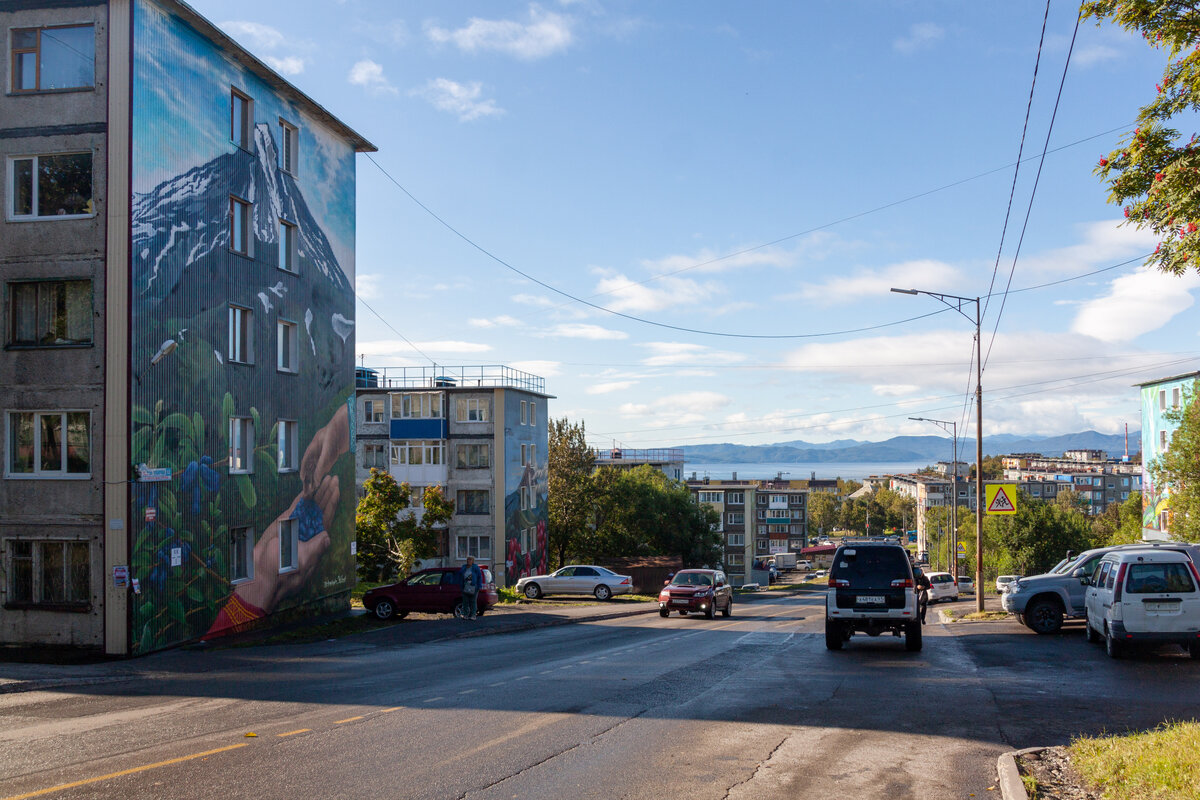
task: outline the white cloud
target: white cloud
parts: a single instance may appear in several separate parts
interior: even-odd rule
[[[598,281],[595,292],[612,298],[602,304],[612,310],[622,312],[635,312],[658,311],[678,305],[693,305],[705,302],[720,293],[720,287],[712,283],[701,284],[690,279],[669,277],[656,280],[653,285],[635,282],[621,274],[612,274]]]
[[[884,397],[898,397],[917,393],[920,389],[919,385],[911,384],[883,384],[873,386],[872,390],[876,395]]]
[[[514,369],[534,374],[540,377],[553,377],[561,374],[561,362],[544,360],[531,360],[529,361],[517,361],[511,362],[510,366]]]
[[[961,281],[961,270],[943,262],[925,259],[905,262],[889,266],[878,270],[862,269],[852,275],[832,277],[824,283],[804,284],[798,294],[786,297],[830,303],[862,301],[865,297],[887,295],[892,287],[903,288],[934,286],[952,289]]]
[[[271,56],[265,56],[264,61],[282,75],[297,75],[303,73],[305,66],[305,62],[301,57],[291,56],[279,58]]]
[[[553,307],[559,303],[550,298],[543,296],[523,294],[519,294],[511,297],[513,302],[521,304],[544,308]]]
[[[1191,291],[1200,287],[1200,274],[1191,271],[1180,277],[1165,274],[1153,269],[1142,268],[1135,273],[1119,277],[1111,282],[1106,295],[1081,304],[1072,325],[1073,332],[1109,343],[1131,341],[1144,334],[1162,327],[1175,316],[1191,307],[1195,303]]]
[[[232,37],[253,49],[274,49],[281,46],[285,43],[285,36],[277,29],[265,24],[249,21],[228,21],[219,23],[219,27]]]
[[[354,64],[348,76],[350,84],[361,86],[376,94],[397,94],[397,90],[384,75],[382,66],[376,62],[365,59]]]
[[[790,251],[775,247],[765,247],[729,255],[725,255],[713,250],[703,249],[693,254],[675,254],[656,259],[643,259],[640,264],[655,275],[668,275],[684,271],[717,272],[750,267],[789,267],[796,263],[800,253],[799,249]],[[814,240],[823,241],[827,238],[813,235]]]
[[[589,385],[585,390],[587,394],[605,394],[624,391],[637,385],[638,381],[616,381],[607,383]]]
[[[571,45],[573,38],[570,18],[561,14],[546,11],[535,4],[530,6],[528,23],[510,20],[487,20],[473,16],[464,27],[452,30],[431,24],[426,24],[426,35],[434,42],[452,44],[466,52],[492,51],[507,54],[523,60],[537,60],[565,50]]]
[[[647,366],[693,365],[702,367],[707,366],[736,364],[745,360],[745,356],[739,353],[714,350],[702,345],[677,342],[649,342],[638,345],[651,351],[652,355],[644,359],[643,363]]]
[[[491,319],[483,318],[475,318],[468,320],[468,324],[474,327],[487,329],[499,327],[516,327],[523,324],[519,319],[506,315],[501,315]]]
[[[402,340],[392,340],[358,341],[355,346],[358,353],[373,356],[400,356],[411,357],[415,354],[414,347],[427,354],[470,354],[490,352],[493,348],[487,344],[452,340],[416,342],[410,344]]]
[[[705,422],[712,413],[728,406],[734,401],[727,396],[716,392],[704,391],[681,393],[659,397],[650,403],[627,403],[619,405],[616,411],[623,416],[640,420],[652,424],[669,423],[674,426],[699,424]]]
[[[1021,258],[1017,265],[1017,274],[1027,276],[1027,283],[1037,283],[1044,274],[1086,272],[1101,266],[1109,266],[1153,251],[1159,239],[1152,232],[1121,224],[1114,220],[1107,220],[1081,224],[1077,226],[1083,240],[1078,244],[1047,251],[1036,255]]]
[[[428,81],[423,87],[412,90],[410,94],[424,99],[439,110],[456,114],[460,121],[469,121],[486,116],[503,115],[505,111],[498,107],[494,99],[482,99],[483,90],[481,82],[460,83],[444,78],[436,78]]]
[[[907,36],[894,40],[893,46],[896,51],[906,54],[910,54],[922,49],[927,49],[944,37],[944,29],[936,24],[926,22],[911,25]]]
[[[361,273],[356,276],[355,285],[355,291],[358,297],[365,299],[373,299],[379,296],[382,281],[384,277],[382,274],[374,273]]]
[[[597,325],[578,323],[564,323],[555,326],[542,334],[543,336],[598,340],[622,340],[628,338],[628,334],[622,331],[607,329]]]

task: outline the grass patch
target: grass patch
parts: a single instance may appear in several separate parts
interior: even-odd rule
[[[1039,800],[1038,787],[1037,781],[1035,777],[1031,775],[1022,775],[1021,778],[1023,784],[1026,792],[1030,800]]]
[[[351,591],[351,608],[363,608],[362,598],[365,593],[371,589],[386,585],[390,585],[390,582],[379,582],[359,581]]]
[[[981,612],[972,612],[963,616],[961,619],[964,621],[995,621],[1008,619],[1010,615],[1006,612],[1000,611],[985,611]],[[947,612],[948,615],[954,612]]]
[[[1073,766],[1090,785],[1098,788],[1108,800],[1194,800],[1200,785],[1200,723],[1192,721],[1166,724],[1152,731],[1103,738],[1081,737],[1074,740],[1069,748]]]

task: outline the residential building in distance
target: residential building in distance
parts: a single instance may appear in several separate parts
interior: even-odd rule
[[[1141,476],[1143,491],[1143,540],[1165,540],[1171,537],[1170,497],[1167,487],[1155,484],[1148,466],[1167,451],[1177,425],[1166,418],[1166,413],[1178,407],[1186,400],[1188,392],[1194,391],[1200,378],[1200,371],[1158,379],[1137,385],[1141,390],[1142,459]]]
[[[0,141],[6,189],[0,203],[0,278],[4,285],[4,348],[0,361],[4,471],[0,486],[0,644],[83,647],[119,656],[135,655],[289,616],[347,607],[354,580],[354,493],[339,491],[353,480],[349,411],[353,400],[355,195],[355,156],[374,147],[181,1],[169,0],[26,1],[0,4],[4,90],[0,95]]]
[[[359,369],[356,384],[356,484],[360,491],[372,468],[383,470],[412,487],[412,496],[418,504],[426,486],[439,486],[454,505],[454,516],[441,536],[437,557],[423,562],[423,566],[456,566],[470,556],[493,569],[498,585],[514,585],[520,577],[547,571],[548,401],[544,378],[503,366],[483,366]]]
[[[1124,502],[1131,494],[1142,490],[1141,465],[1132,461],[1110,458],[1101,450],[1068,450],[1062,458],[1043,456],[1039,454],[1022,454],[1018,456],[1007,456],[1002,459],[1005,480],[1018,483],[1021,489],[1034,498],[1053,500],[1063,491],[1074,491],[1089,515],[1103,514],[1110,504]]]
[[[622,469],[633,469],[646,463],[675,481],[682,480],[684,465],[684,448],[630,449],[615,446],[609,449],[594,449],[595,466]]]
[[[807,502],[811,490],[810,481],[778,479],[738,481],[735,476],[730,480],[694,479],[686,481],[698,503],[710,505],[721,514],[722,531],[725,537],[725,570],[734,586],[752,582],[751,574],[754,562],[779,553],[800,553],[807,544]],[[841,480],[830,480],[836,492]]]

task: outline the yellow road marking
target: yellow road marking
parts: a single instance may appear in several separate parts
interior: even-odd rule
[[[277,736],[281,738],[295,735],[306,732],[311,732],[311,729],[304,728],[306,729],[299,729],[283,733],[277,734]]]
[[[378,713],[390,713],[399,710],[401,710],[405,707],[391,707],[393,708],[383,709]]]
[[[364,718],[363,714],[358,716],[356,716],[341,720],[335,721],[334,724],[341,724],[359,720]]]
[[[167,760],[91,778],[81,780],[6,798],[2,800],[21,800],[112,779],[118,777],[138,773],[165,766],[208,756],[248,746],[248,743],[241,743]]]

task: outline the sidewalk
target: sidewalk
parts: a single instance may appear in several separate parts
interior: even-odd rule
[[[373,647],[395,647],[515,632],[553,626],[609,620],[658,612],[658,605],[652,602],[583,605],[563,604],[529,606],[500,606],[474,621],[459,620],[448,616],[418,615],[349,635],[340,641]],[[266,636],[252,633],[242,637],[232,637],[209,644],[193,644],[141,657],[72,664],[0,662],[0,694],[148,679],[180,669],[193,672],[197,662],[210,654],[237,649],[241,652],[250,647],[266,649],[277,645],[256,643]],[[364,615],[364,610],[349,611],[349,616]]]

